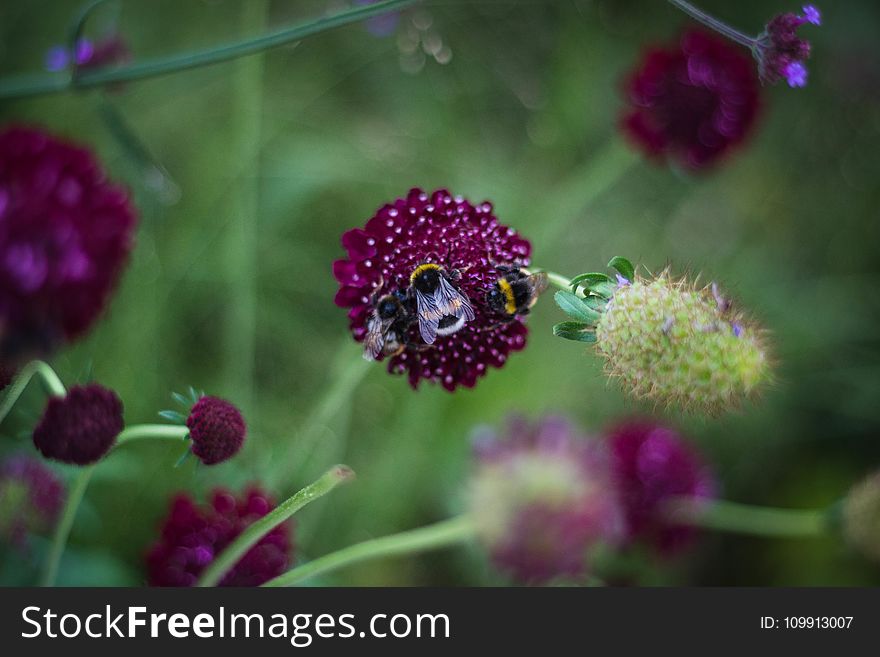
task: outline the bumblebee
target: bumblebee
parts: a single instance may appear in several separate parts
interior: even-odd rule
[[[486,302],[490,309],[495,312],[504,315],[510,320],[519,315],[524,315],[528,314],[540,295],[548,286],[547,274],[541,273],[532,274],[514,265],[496,265],[496,270],[499,275],[497,282],[487,293]]]
[[[364,359],[369,361],[374,360],[381,354],[385,356],[396,356],[406,348],[405,333],[415,320],[410,307],[411,301],[404,292],[397,291],[374,299],[373,310],[367,322],[367,331],[364,341]]]
[[[414,298],[419,331],[424,342],[429,345],[434,343],[437,336],[450,335],[458,331],[469,321],[474,320],[475,314],[468,298],[451,284],[460,274],[456,271],[448,271],[439,265],[427,262],[415,268],[410,277],[409,294]]]

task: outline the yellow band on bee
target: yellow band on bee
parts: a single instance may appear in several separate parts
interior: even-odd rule
[[[439,265],[431,263],[428,263],[417,266],[416,268],[412,273],[410,279],[410,284],[414,284],[415,281],[418,276],[426,271],[431,270],[440,270],[441,268]]]
[[[498,280],[498,286],[505,298],[505,311],[510,315],[516,314],[517,309],[513,289],[509,282],[506,279],[502,278]]]

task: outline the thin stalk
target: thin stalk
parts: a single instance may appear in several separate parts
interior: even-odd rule
[[[70,489],[60,518],[54,532],[49,551],[44,566],[40,581],[41,586],[49,587],[53,586],[56,580],[61,558],[67,543],[77,512],[97,463],[81,468]]]
[[[673,522],[720,531],[770,537],[800,537],[821,535],[828,529],[829,515],[826,510],[802,510],[755,506],[720,500],[698,500],[683,498],[672,502],[667,510],[667,517]]]
[[[118,436],[114,448],[117,448],[124,444],[144,439],[153,439],[168,440],[178,442],[182,442],[186,440],[189,434],[189,430],[186,426],[157,424],[139,424],[126,427]]]
[[[352,479],[355,473],[347,466],[337,464],[316,481],[298,492],[283,502],[270,512],[250,525],[211,562],[202,574],[197,583],[201,587],[216,586],[222,578],[241,558],[244,554],[269,532],[306,505],[331,491],[340,484]]]
[[[756,39],[747,35],[704,12],[685,0],[669,0],[669,2],[699,22],[713,30],[750,49],[756,45]]]
[[[43,361],[36,360],[30,362],[22,368],[8,388],[0,406],[0,424],[4,420],[23,393],[30,381],[36,376],[40,378],[51,396],[62,396],[66,395],[66,389],[58,376],[52,368]]]
[[[299,566],[263,584],[266,587],[282,587],[292,585],[313,576],[330,572],[367,560],[392,556],[405,555],[442,548],[465,542],[474,536],[474,526],[472,520],[465,515],[417,529],[375,539],[352,545]]]
[[[227,61],[276,47],[346,25],[391,12],[399,11],[421,0],[385,0],[367,5],[359,5],[332,15],[244,40],[224,44],[212,48],[165,57],[154,58],[107,70],[81,71],[75,77],[68,74],[34,74],[14,76],[0,80],[0,99],[22,98],[55,93],[67,92],[144,79]]]
[[[258,275],[257,246],[259,230],[259,177],[263,98],[264,54],[237,61],[233,68],[231,150],[232,163],[245,162],[250,164],[234,178],[228,227],[226,233],[226,263],[228,294],[236,302],[229,305],[225,332],[226,376],[229,388],[236,390],[237,403],[247,412],[253,411],[256,340],[257,289]],[[247,33],[262,32],[265,26],[268,13],[268,0],[252,0],[242,5],[241,23]]]
[[[563,275],[551,271],[535,268],[534,271],[544,273],[551,284],[562,290],[571,291],[571,279]]]

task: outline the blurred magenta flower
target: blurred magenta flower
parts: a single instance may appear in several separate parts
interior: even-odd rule
[[[583,576],[589,572],[591,551],[601,545],[613,545],[620,541],[624,520],[611,478],[607,456],[596,441],[588,441],[563,418],[547,417],[532,423],[514,416],[502,432],[486,431],[475,438],[476,469],[472,477],[469,493],[469,509],[474,521],[479,539],[498,568],[522,583],[542,583],[558,578]]]
[[[33,433],[33,441],[38,450],[47,458],[78,465],[86,465],[97,462],[110,450],[119,434],[124,429],[123,404],[115,392],[97,384],[72,387],[64,397],[56,396],[49,399],[42,416]]]
[[[63,504],[64,488],[59,478],[41,461],[30,456],[16,455],[7,458],[0,463],[0,539],[19,548],[25,547],[28,534],[46,532],[53,526]]]
[[[356,341],[364,341],[376,297],[407,291],[411,275],[419,264],[434,263],[449,271],[457,270],[461,277],[453,283],[470,301],[476,317],[452,335],[438,336],[432,346],[420,340],[418,326],[412,326],[404,337],[403,351],[389,358],[388,371],[399,374],[406,373],[413,389],[423,379],[440,384],[451,392],[459,386],[472,387],[491,367],[502,368],[510,353],[525,348],[527,329],[519,319],[503,322],[486,308],[483,301],[498,279],[496,264],[528,265],[531,245],[512,229],[499,223],[489,202],[476,205],[443,189],[428,194],[419,189],[412,189],[408,195],[380,208],[363,229],[357,228],[346,232],[341,239],[349,257],[333,263],[333,272],[340,286],[334,301],[338,306],[349,308],[350,328]]]
[[[759,86],[752,61],[735,45],[701,30],[687,31],[676,46],[650,49],[626,82],[625,89],[630,106],[624,111],[621,122],[622,129],[634,144],[649,157],[669,159],[689,169],[704,169],[714,164],[749,137],[759,111]]]
[[[662,554],[669,555],[688,546],[698,531],[692,527],[671,524],[664,519],[664,506],[676,497],[711,499],[715,495],[716,485],[712,473],[697,451],[673,430],[650,421],[628,421],[614,428],[608,435],[613,475],[626,516],[626,537],[628,542],[638,541],[648,543]]]
[[[269,496],[254,486],[237,499],[232,493],[221,489],[213,491],[209,505],[199,506],[187,494],[180,494],[173,499],[169,513],[162,526],[160,538],[147,554],[148,583],[152,586],[193,586],[207,565],[247,527],[273,509],[274,504]],[[220,581],[219,586],[257,586],[283,573],[293,559],[293,546],[290,535],[290,520],[274,528],[252,547]]]
[[[368,31],[375,36],[382,38],[390,36],[395,32],[400,21],[400,14],[397,12],[391,12],[365,20],[365,25]],[[354,0],[354,4],[359,6],[366,5],[375,4],[378,0]]]
[[[96,41],[83,38],[78,41],[73,53],[65,46],[59,45],[52,46],[46,53],[44,63],[46,69],[50,71],[63,71],[75,63],[80,70],[96,69],[113,64],[121,64],[131,60],[131,52],[126,42],[120,34],[113,33]]]
[[[804,62],[810,57],[811,47],[809,42],[799,37],[797,33],[799,28],[805,24],[821,25],[821,16],[819,11],[814,5],[805,5],[803,9],[804,15],[789,13],[777,15],[768,23],[763,33],[759,36],[753,51],[758,61],[760,74],[762,81],[773,84],[784,78],[791,87],[804,87],[807,82],[807,70]]]
[[[46,353],[59,344],[82,335],[93,323],[104,308],[132,249],[137,215],[125,189],[110,182],[100,164],[90,151],[33,128],[16,126],[0,131],[0,362],[12,365],[25,358]]]
[[[243,416],[234,405],[222,399],[210,396],[203,396],[193,406],[185,423],[189,429],[192,442],[192,452],[206,465],[217,464],[234,456],[241,448],[246,437],[247,429]]]

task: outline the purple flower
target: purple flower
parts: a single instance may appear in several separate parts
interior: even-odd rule
[[[20,548],[24,548],[28,534],[46,532],[53,526],[63,504],[64,487],[56,475],[39,460],[28,456],[16,455],[7,458],[0,463],[0,538]]]
[[[716,488],[713,475],[698,453],[673,430],[649,421],[630,421],[615,428],[609,435],[609,445],[612,455],[612,467],[614,478],[626,516],[626,534],[629,542],[640,541],[649,543],[662,554],[668,555],[686,547],[694,538],[697,532],[692,528],[668,523],[663,517],[664,505],[676,497],[697,498],[712,498]]]
[[[340,286],[334,301],[339,306],[349,308],[350,328],[356,341],[364,341],[377,299],[385,295],[406,295],[413,272],[419,265],[427,263],[442,267],[451,280],[450,285],[468,300],[475,316],[455,332],[438,336],[430,346],[423,341],[417,321],[400,335],[400,349],[387,357],[389,373],[407,373],[411,387],[416,388],[422,379],[438,383],[451,392],[458,386],[471,387],[492,367],[502,367],[511,353],[525,348],[527,329],[518,318],[498,317],[483,302],[499,278],[496,264],[528,265],[531,246],[512,229],[500,224],[489,202],[474,205],[442,188],[430,194],[414,188],[408,195],[380,208],[363,229],[357,228],[346,232],[341,239],[349,257],[333,263],[333,272]]]
[[[806,23],[821,25],[821,17],[818,10],[813,5],[808,5],[803,8],[805,15],[801,16],[793,13],[786,13],[775,16],[766,26],[764,31],[759,37],[754,49],[754,54],[757,59],[761,80],[767,83],[774,84],[784,78],[791,87],[802,87],[806,85],[807,77],[807,70],[804,62],[810,57],[811,47],[809,42],[800,38],[797,33],[799,28]]]
[[[483,433],[475,441],[476,469],[470,486],[469,507],[481,542],[497,567],[519,581],[529,583],[542,583],[558,578],[582,576],[588,572],[591,552],[600,545],[614,544],[620,540],[623,521],[604,454],[597,445],[586,440],[564,419],[549,417],[532,424],[521,418],[512,418],[501,437],[492,432]]]
[[[169,513],[162,526],[160,538],[146,556],[149,586],[193,586],[205,567],[248,526],[271,511],[275,506],[269,496],[253,486],[237,499],[231,492],[220,489],[213,491],[210,505],[199,506],[186,494],[177,495],[172,502]],[[220,582],[219,586],[257,586],[283,573],[292,561],[293,546],[289,534],[290,520],[276,527],[267,534],[242,557]]]
[[[247,433],[246,424],[239,410],[229,402],[215,397],[203,396],[192,408],[186,422],[192,441],[192,453],[207,465],[217,464],[230,458],[241,449]]]
[[[743,142],[750,134],[759,111],[759,87],[752,62],[737,48],[725,40],[699,30],[690,30],[674,47],[650,49],[628,80],[625,87],[630,105],[623,114],[621,128],[629,139],[650,158],[673,160],[690,169],[702,169],[710,166]]]
[[[131,59],[131,52],[125,40],[118,34],[112,34],[94,42],[86,38],[82,38],[77,42],[73,59],[68,47],[60,45],[53,46],[47,50],[45,58],[45,68],[50,71],[61,71],[69,67],[74,59],[80,70],[96,69],[113,64],[119,64],[127,62]]]
[[[38,450],[47,458],[78,465],[87,465],[98,461],[111,449],[117,437],[124,427],[123,404],[115,392],[96,384],[77,386],[70,389],[65,396],[50,397],[42,416],[33,433],[33,441]]]
[[[804,13],[804,19],[808,22],[817,26],[821,26],[821,15],[819,10],[815,6],[811,5],[805,5],[802,9]]]
[[[79,337],[91,326],[106,305],[132,248],[137,215],[125,190],[109,181],[99,163],[91,152],[33,128],[9,127],[0,133],[0,361],[10,367],[31,356],[43,355],[59,344]]]

